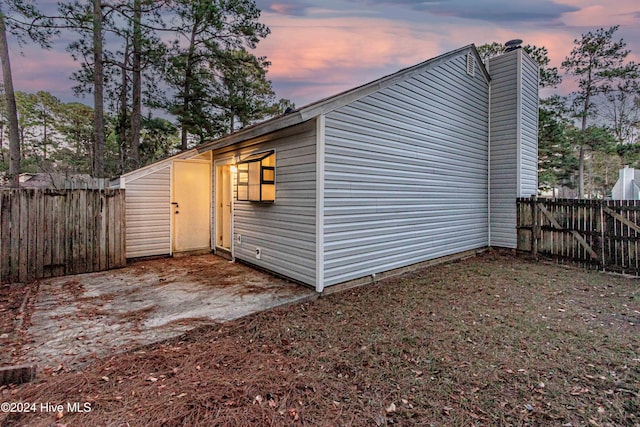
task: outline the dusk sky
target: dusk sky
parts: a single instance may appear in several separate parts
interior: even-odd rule
[[[278,1],[257,0],[258,7],[263,11],[261,21],[271,29],[271,34],[259,44],[256,54],[266,56],[272,63],[268,76],[272,81],[278,97],[291,99],[298,107],[359,85],[446,52],[471,43],[478,45],[494,41],[504,42],[516,38],[524,39],[524,43],[547,47],[553,64],[558,67],[573,47],[573,40],[585,32],[617,24],[622,25],[616,36],[624,38],[632,52],[631,59],[640,63],[640,4],[635,0],[618,0],[606,2],[602,0],[315,0]],[[53,50],[44,51],[32,46],[25,47],[22,58],[14,48],[12,57],[16,90],[31,92],[45,89],[64,101],[73,101],[71,73],[79,67],[64,49],[69,39],[58,42]],[[569,78],[557,92],[568,93],[573,89]],[[53,1],[40,1],[40,5],[54,5]],[[81,101],[91,104],[91,97]]]

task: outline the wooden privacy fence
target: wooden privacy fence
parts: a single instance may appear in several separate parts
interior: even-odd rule
[[[541,255],[562,262],[568,262],[610,271],[625,273],[640,276],[640,201],[618,201],[527,198],[519,198],[517,202],[517,214],[518,250],[530,252],[535,256]]]
[[[98,271],[125,266],[125,190],[116,189],[88,190],[15,189],[2,189],[0,193],[0,283],[24,282],[47,277]]]

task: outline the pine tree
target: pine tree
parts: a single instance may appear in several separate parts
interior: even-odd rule
[[[580,198],[585,198],[585,159],[586,151],[593,147],[589,145],[589,141],[595,141],[589,131],[589,119],[593,119],[597,110],[594,101],[598,95],[607,92],[614,77],[623,77],[637,69],[633,63],[627,63],[626,59],[629,53],[623,40],[614,40],[614,35],[620,26],[614,26],[607,29],[602,28],[592,32],[587,32],[579,39],[574,40],[574,47],[568,56],[562,64],[562,68],[569,74],[576,78],[579,88],[573,95],[573,108],[574,116],[580,120],[580,132],[585,135],[575,134],[574,143],[579,153],[579,162],[578,193]]]
[[[28,38],[38,43],[43,47],[49,47],[49,39],[55,32],[50,23],[35,7],[30,1],[22,0],[6,0],[0,3],[0,62],[2,62],[2,70],[6,110],[8,116],[9,138],[9,179],[12,187],[19,187],[20,159],[20,142],[18,126],[17,108],[14,91],[9,49],[7,34],[13,34],[19,43],[23,43]]]

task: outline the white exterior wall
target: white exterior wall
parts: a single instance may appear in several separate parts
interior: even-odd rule
[[[523,50],[519,49],[489,60],[489,72],[491,77],[490,160],[490,245],[496,247],[517,248],[516,214],[516,197],[527,197],[537,194],[537,136],[538,114],[538,67]]]
[[[146,256],[171,254],[171,212],[170,208],[171,184],[171,173],[170,162],[165,162],[160,169],[153,169],[144,174],[127,179],[125,183],[126,207],[126,258],[132,258]]]
[[[210,152],[200,154],[195,150],[190,150],[128,173],[121,177],[121,188],[125,188],[126,210],[126,257],[131,258],[171,254],[171,211],[171,166],[174,159],[190,159],[211,160]]]
[[[611,194],[612,200],[640,200],[640,189],[636,183],[640,183],[640,171],[638,171],[625,165],[625,167],[619,170],[619,178],[612,190]]]
[[[323,213],[324,281],[325,286],[488,245],[488,82],[476,63],[475,76],[467,75],[464,50],[458,55],[326,115],[324,149],[324,209]]]
[[[214,152],[214,159],[228,157],[232,155],[240,159],[260,151],[275,150],[276,160],[276,192],[275,203],[259,203],[237,200],[234,193],[233,255],[236,258],[313,286],[316,281],[316,221],[316,145],[315,120],[311,120],[303,124],[261,137],[257,140],[250,140],[238,146],[229,147]],[[255,248],[261,248],[261,258],[257,259],[255,255]]]

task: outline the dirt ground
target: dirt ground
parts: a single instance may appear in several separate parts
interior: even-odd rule
[[[21,284],[6,284],[0,286],[0,348],[4,350],[0,352],[0,366],[8,365],[12,363],[16,355],[16,351],[24,340],[22,335],[24,316],[29,314],[26,309],[29,298],[31,294],[31,286],[25,286]]]
[[[510,426],[640,426],[640,280],[535,262],[493,252],[476,258],[430,268],[300,304],[265,311],[219,325],[203,327],[167,341],[96,361],[77,372],[53,372],[27,385],[0,389],[1,401],[14,404],[0,416],[0,425],[57,426],[269,426],[292,425],[319,426]],[[17,408],[17,401],[34,406]]]
[[[26,287],[15,285],[5,287],[1,323],[6,342],[2,352],[5,364],[36,364],[41,372],[74,370],[93,360],[170,338],[202,325],[211,325],[245,316],[253,312],[315,296],[315,291],[214,255],[206,255],[159,259],[133,263],[121,269],[41,280]]]

